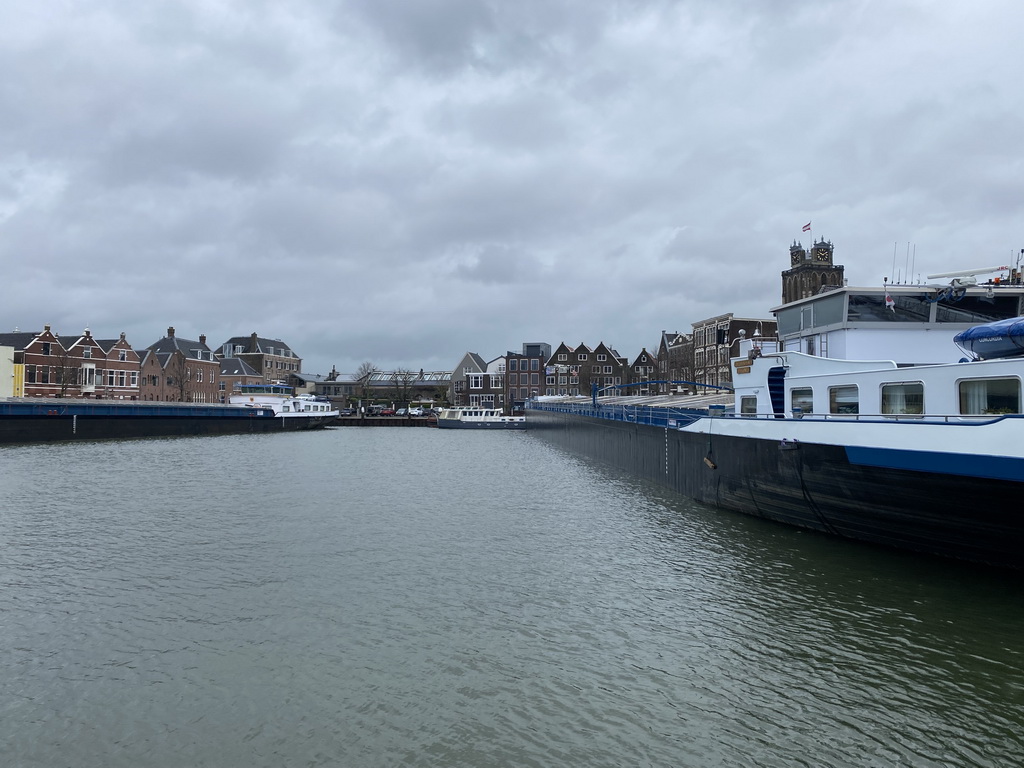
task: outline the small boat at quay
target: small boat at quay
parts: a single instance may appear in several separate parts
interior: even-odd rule
[[[437,416],[437,427],[443,429],[487,429],[492,430],[515,429],[526,429],[526,417],[505,415],[501,410],[469,407],[443,409]]]
[[[1019,351],[1024,291],[1020,285],[1003,289],[976,289],[936,298],[925,285],[871,290],[845,287],[773,309],[779,322],[779,339],[741,338],[732,342],[730,391],[669,394],[644,398],[594,393],[592,398],[546,398],[528,404],[531,431],[569,449],[615,465],[710,505],[865,542],[1024,571],[1024,409],[1022,405],[1024,358]],[[849,359],[836,353],[874,349],[881,353],[875,359]]]
[[[292,387],[278,383],[265,384],[237,385],[229,398],[230,405],[256,409],[270,409],[276,418],[283,420],[285,429],[306,429],[329,425],[339,417],[340,412],[332,406],[329,400],[307,394],[295,395]]]

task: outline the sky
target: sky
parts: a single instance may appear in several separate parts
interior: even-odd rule
[[[930,273],[1014,263],[1024,247],[1024,42],[1024,5],[1016,0],[889,0],[883,3],[828,0],[327,0],[182,0],[134,3],[106,0],[6,0],[0,8],[0,307],[0,329],[119,336],[144,349],[175,327],[177,335],[217,346],[235,335],[283,339],[302,359],[305,373],[353,372],[365,361],[382,369],[451,370],[469,350],[489,360],[529,342],[607,344],[632,360],[643,347],[655,352],[662,331],[690,331],[692,323],[721,313],[771,318],[793,241],[830,240],[851,285],[879,285],[884,277],[913,281]]]

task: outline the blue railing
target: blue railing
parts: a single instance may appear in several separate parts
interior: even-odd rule
[[[529,410],[536,410],[555,413],[560,413],[667,428],[677,428],[709,414],[707,410],[620,404],[599,404],[595,406],[591,402],[564,403],[530,402],[527,406]]]

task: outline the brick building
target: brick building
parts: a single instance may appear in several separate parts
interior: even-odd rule
[[[123,335],[114,340],[96,340],[87,328],[81,336],[62,339],[47,324],[41,332],[14,332],[0,335],[0,344],[14,348],[13,363],[18,370],[17,377],[20,383],[19,394],[25,397],[83,397],[101,399],[139,399],[139,357]]]
[[[197,341],[176,336],[174,327],[169,327],[166,336],[148,347],[141,360],[140,395],[145,400],[176,402],[221,403],[221,394],[219,386],[220,362],[206,344],[206,336],[201,334]]]
[[[237,358],[244,360],[250,367],[262,375],[265,383],[269,383],[286,380],[290,373],[302,373],[302,361],[287,344],[278,339],[268,339],[260,337],[254,332],[248,337],[238,336],[230,338],[219,347],[217,356],[224,359]]]

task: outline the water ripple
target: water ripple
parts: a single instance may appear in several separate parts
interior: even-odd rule
[[[557,451],[525,434],[455,434],[430,430],[339,429],[325,433],[0,448],[0,639],[7,650],[7,672],[0,685],[0,731],[9,764],[99,766],[578,766],[962,766],[986,768],[1015,764],[1024,752],[1024,674],[1019,641],[1024,625],[1020,580],[833,540],[705,508]],[[39,467],[56,467],[41,493]]]

